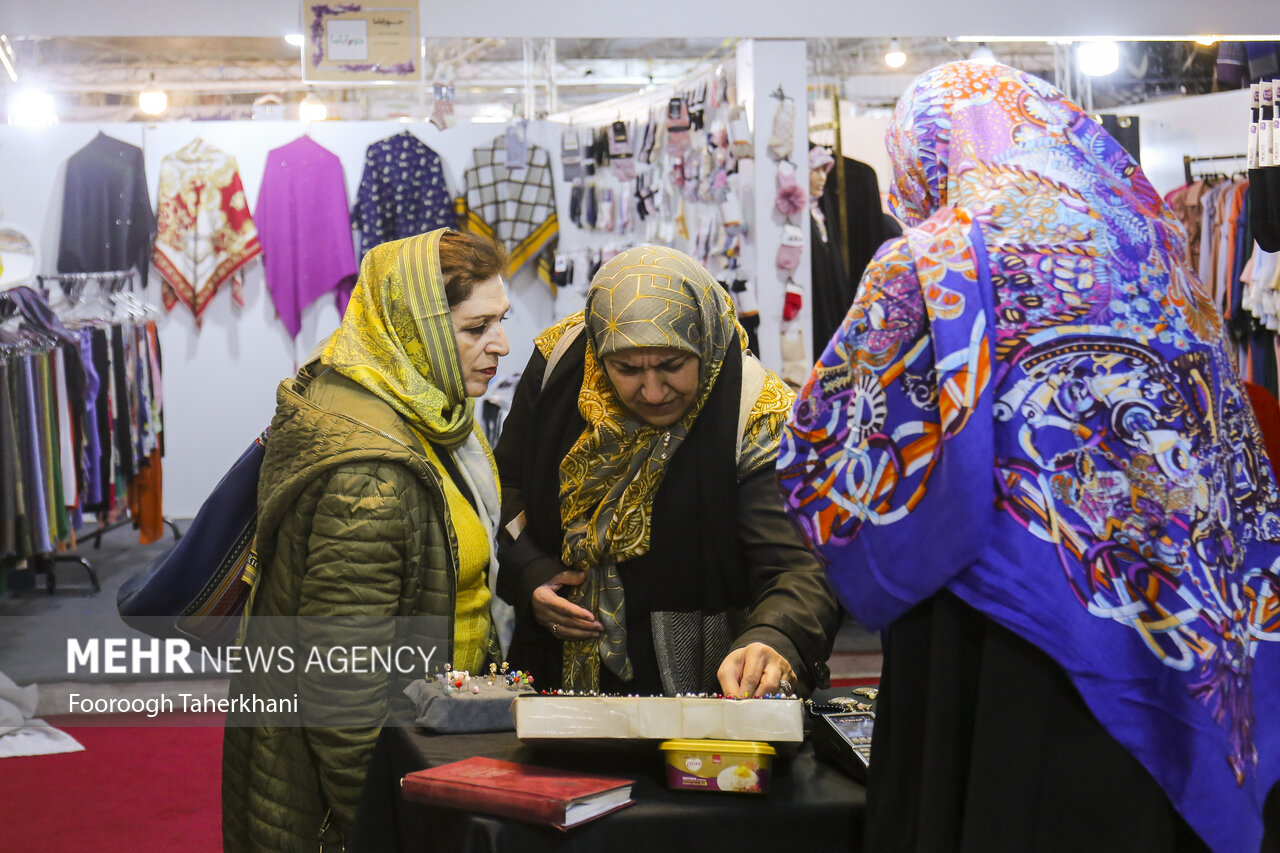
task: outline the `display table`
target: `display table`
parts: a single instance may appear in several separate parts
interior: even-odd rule
[[[670,791],[666,788],[663,759],[656,742],[588,750],[523,746],[513,733],[444,736],[428,734],[414,727],[384,727],[371,762],[357,818],[346,848],[351,853],[370,851],[446,851],[450,853],[536,853],[540,851],[692,851],[793,850],[852,851],[860,848],[865,790],[834,767],[816,759],[807,742],[792,758],[777,761],[767,795]],[[567,831],[474,813],[431,807],[402,799],[399,780],[407,773],[467,758],[473,755],[634,779],[633,806]]]

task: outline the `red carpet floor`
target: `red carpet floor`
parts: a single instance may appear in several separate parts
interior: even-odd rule
[[[135,728],[130,715],[117,715],[119,725],[86,727],[68,725],[68,717],[47,717],[47,721],[74,736],[86,751],[59,755],[0,759],[0,848],[5,851],[51,853],[143,853],[175,851],[213,853],[221,850],[220,791],[222,730],[220,715],[171,714],[158,727],[144,716]]]

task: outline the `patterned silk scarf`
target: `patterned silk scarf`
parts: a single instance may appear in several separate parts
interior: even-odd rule
[[[643,555],[649,550],[653,501],[670,463],[711,393],[733,335],[746,339],[722,287],[693,258],[666,247],[640,246],[619,254],[602,267],[593,281],[585,309],[544,332],[536,341],[541,352],[547,356],[567,329],[586,320],[587,332],[584,377],[577,404],[587,426],[560,465],[561,518],[564,531],[562,562],[588,574],[570,599],[595,614],[606,627],[603,639],[564,643],[563,685],[571,689],[598,690],[600,661],[624,681],[631,679],[631,665],[626,653],[625,608],[618,563]],[[687,351],[699,356],[699,385],[694,403],[680,421],[669,427],[653,427],[634,415],[617,399],[600,360],[608,354],[643,347],[665,347]],[[738,471],[752,470],[774,459],[782,419],[790,397],[773,376],[746,427],[750,439]]]
[[[1261,803],[1280,772],[1280,494],[1216,315],[1189,264],[1185,235],[1135,162],[1100,126],[1050,85],[1005,66],[963,62],[928,71],[904,95],[887,135],[896,175],[891,203],[909,226],[904,238],[884,245],[864,276],[854,303],[801,394],[778,453],[779,476],[789,511],[817,553],[844,604],[869,628],[885,626],[943,588],[1044,650],[1062,667],[1102,726],[1149,770],[1187,821],[1215,850],[1256,850],[1262,834]]]
[[[151,259],[163,278],[162,299],[168,311],[180,302],[192,311],[199,328],[205,310],[222,283],[231,279],[235,304],[243,306],[241,267],[263,252],[241,182],[235,158],[198,138],[162,159],[158,198],[157,231]]]
[[[354,381],[384,400],[434,443],[453,449],[466,440],[474,426],[474,402],[466,395],[439,260],[439,241],[446,228],[418,236],[382,244],[365,255],[358,280],[342,323],[323,350],[322,363]]]

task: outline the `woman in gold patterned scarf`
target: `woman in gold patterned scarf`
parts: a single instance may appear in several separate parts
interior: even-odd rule
[[[445,664],[476,672],[500,657],[490,584],[496,573],[493,541],[500,503],[492,455],[473,415],[473,398],[483,394],[508,346],[501,324],[509,303],[500,273],[506,261],[502,248],[488,239],[441,230],[376,247],[367,253],[342,325],[296,378],[282,382],[259,479],[258,554],[261,568],[251,607],[245,646],[292,654],[295,665],[236,675],[231,696],[297,699],[295,712],[229,719],[224,745],[223,834],[226,851],[297,850],[321,840],[321,849],[338,849],[351,825],[379,726],[398,703],[407,712],[404,685]],[[332,661],[343,649],[400,650],[417,650],[418,671],[412,673],[398,650],[394,668],[366,658]],[[329,666],[312,666],[314,653],[324,656]]]
[[[529,667],[542,685],[590,691],[648,694],[709,692],[751,696],[821,685],[839,610],[817,562],[804,548],[782,511],[773,476],[779,433],[792,401],[792,393],[745,350],[745,335],[720,284],[690,257],[665,247],[641,246],[618,255],[603,266],[593,280],[585,309],[543,332],[520,382],[496,452],[504,493],[498,593],[518,610],[512,664]]]

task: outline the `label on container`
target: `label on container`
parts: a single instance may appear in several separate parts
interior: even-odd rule
[[[676,752],[667,754],[667,775],[668,785],[671,789],[714,791],[742,793],[764,793],[767,788],[769,769],[767,757],[747,755],[734,755],[710,753],[703,754]]]

